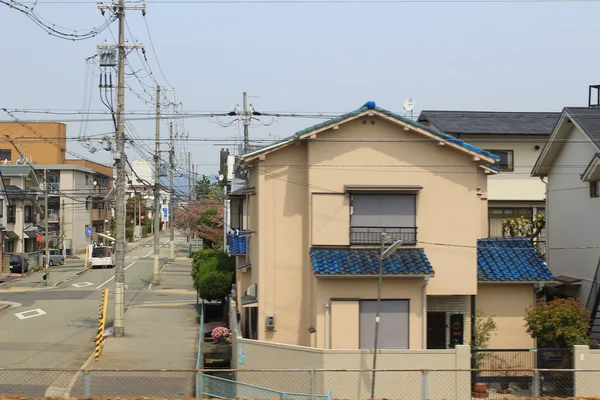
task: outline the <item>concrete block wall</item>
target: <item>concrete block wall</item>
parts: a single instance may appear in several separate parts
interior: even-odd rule
[[[446,344],[448,349],[450,346],[450,316],[453,314],[463,314],[464,320],[464,344],[467,345],[470,343],[470,332],[471,320],[470,313],[469,296],[457,296],[452,295],[448,296],[427,296],[427,311],[436,312],[446,312]]]

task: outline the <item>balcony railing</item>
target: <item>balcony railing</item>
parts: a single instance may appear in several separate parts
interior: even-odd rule
[[[364,245],[381,244],[381,233],[386,233],[392,242],[393,241],[401,240],[406,244],[415,244],[417,241],[417,227],[374,227],[352,226],[350,230],[350,243],[354,245]]]
[[[48,212],[48,220],[51,221],[58,221],[59,217],[59,210],[55,210],[49,209]]]

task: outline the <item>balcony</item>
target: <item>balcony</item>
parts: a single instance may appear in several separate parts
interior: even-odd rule
[[[102,220],[102,221],[106,219],[108,214],[106,209],[92,209],[91,216],[92,220]]]
[[[59,219],[59,210],[48,209],[48,221],[56,221],[56,223]]]
[[[417,227],[377,227],[355,226],[350,227],[350,245],[373,245],[381,243],[381,233],[386,233],[391,240],[392,241],[402,240],[407,245],[417,243]]]

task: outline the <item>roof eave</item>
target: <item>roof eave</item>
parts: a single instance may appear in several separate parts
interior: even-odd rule
[[[562,133],[563,126],[569,118],[569,113],[564,109],[556,124],[548,140],[544,146],[540,155],[536,161],[532,170],[531,175],[533,177],[546,177],[552,168],[555,155],[551,160],[547,160],[550,149],[558,143],[555,142],[558,136]],[[548,161],[545,164],[544,161]],[[560,143],[557,144],[562,145]]]

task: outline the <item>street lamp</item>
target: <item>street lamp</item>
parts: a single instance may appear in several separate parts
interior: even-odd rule
[[[390,246],[386,248],[385,245],[391,241],[385,232],[382,232],[381,237],[381,251],[379,259],[378,285],[377,292],[375,327],[374,347],[373,354],[372,380],[371,395],[371,400],[375,400],[375,377],[377,361],[378,340],[379,332],[380,315],[381,307],[381,298],[383,275],[383,260],[391,256],[403,243],[403,240],[398,240]]]

